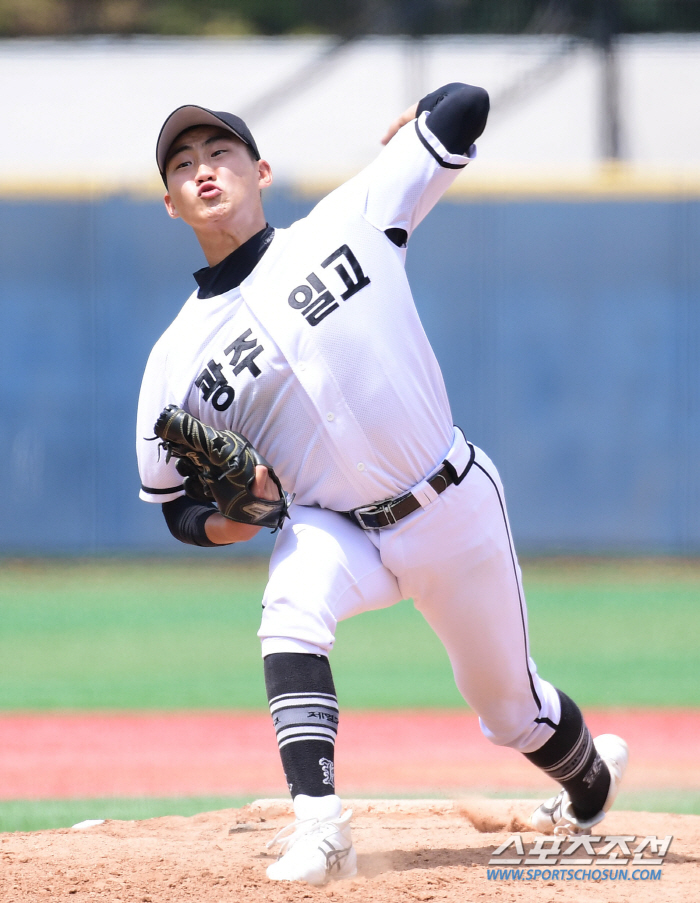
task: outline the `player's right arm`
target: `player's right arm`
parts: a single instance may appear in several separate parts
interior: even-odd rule
[[[364,217],[377,228],[387,233],[396,244],[404,246],[413,231],[476,153],[475,142],[484,130],[489,110],[489,97],[484,89],[460,83],[451,83],[427,95],[393,122],[384,138],[385,150],[346,187],[360,194]]]
[[[386,146],[402,126],[417,118],[425,111],[429,113],[425,125],[451,154],[468,154],[470,148],[484,131],[489,111],[489,95],[484,89],[460,83],[452,83],[436,90],[408,108],[404,113],[391,123],[381,143]]]

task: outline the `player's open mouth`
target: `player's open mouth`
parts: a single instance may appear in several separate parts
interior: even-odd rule
[[[208,183],[202,186],[201,186],[198,192],[199,196],[203,198],[210,198],[215,197],[221,193],[221,189],[216,185],[212,183]]]

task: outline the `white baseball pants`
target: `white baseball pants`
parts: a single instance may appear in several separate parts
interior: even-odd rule
[[[410,598],[441,640],[450,658],[457,687],[479,717],[483,733],[490,741],[528,753],[540,748],[551,737],[560,715],[560,701],[553,686],[540,678],[529,655],[527,614],[519,567],[511,539],[502,486],[495,465],[477,448],[473,465],[460,485],[452,485],[396,525],[367,533],[336,511],[293,505],[270,560],[270,577],[263,601],[264,608],[260,632],[263,656],[278,652],[331,653],[337,622],[366,611],[390,606],[404,598]],[[463,460],[465,440],[458,429],[450,456]]]

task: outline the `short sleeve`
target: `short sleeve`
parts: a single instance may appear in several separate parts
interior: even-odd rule
[[[178,402],[170,397],[164,376],[165,366],[165,356],[161,346],[157,344],[152,351],[147,364],[142,383],[138,407],[136,445],[139,473],[141,481],[140,498],[145,501],[155,503],[164,503],[184,495],[182,478],[176,469],[176,460],[171,458],[168,462],[153,429],[154,425],[163,408],[168,404]]]

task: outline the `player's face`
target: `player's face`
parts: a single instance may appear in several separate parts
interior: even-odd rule
[[[195,229],[220,228],[230,220],[257,213],[262,207],[259,191],[271,183],[271,172],[268,162],[254,160],[243,142],[225,130],[209,126],[203,126],[188,130],[176,139],[166,165],[167,189],[165,203],[170,216],[181,218]]]

